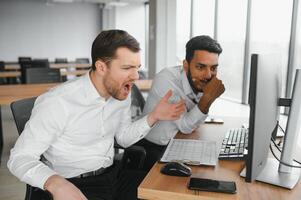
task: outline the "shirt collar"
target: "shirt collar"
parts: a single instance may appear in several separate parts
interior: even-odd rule
[[[87,99],[91,100],[92,101],[101,101],[105,102],[105,98],[101,96],[100,95],[93,84],[91,79],[90,74],[91,70],[85,74],[83,78],[84,80],[84,86],[86,94]]]

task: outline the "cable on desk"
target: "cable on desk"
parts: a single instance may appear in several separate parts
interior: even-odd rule
[[[271,140],[276,148],[277,148],[280,153],[282,152],[282,151],[279,146],[279,143],[277,146],[276,142],[272,136],[271,139]],[[285,132],[283,128],[278,124],[278,126],[285,135]],[[293,159],[293,161],[301,165],[301,162],[295,159]],[[271,150],[271,151],[275,158],[281,163],[280,160],[277,159],[272,149]],[[270,147],[271,149],[271,146]]]
[[[301,168],[301,165],[298,166],[289,164],[281,161],[276,155],[273,149],[271,144],[270,143],[270,148],[271,152],[277,161],[282,164],[289,167],[297,168]],[[275,148],[278,148],[277,145],[274,140],[272,140],[274,145],[277,147]],[[295,161],[295,159],[292,159],[299,164],[301,163],[299,161]]]

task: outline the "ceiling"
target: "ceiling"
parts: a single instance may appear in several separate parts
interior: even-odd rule
[[[132,4],[137,3],[144,3],[149,1],[147,0],[47,0],[48,4],[49,2],[54,3],[95,3],[100,4],[98,3],[112,4],[116,4],[116,5],[120,4],[120,5],[124,3]]]

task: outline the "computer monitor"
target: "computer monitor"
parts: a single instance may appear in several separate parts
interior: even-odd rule
[[[256,180],[292,189],[298,181],[300,174],[300,170],[290,168],[290,170],[283,171],[279,166],[279,162],[274,158],[268,157],[271,138],[278,131],[279,108],[278,103],[280,98],[281,86],[280,56],[274,55],[263,55],[253,54],[251,57],[251,70],[249,94],[250,113],[249,120],[249,130],[248,153],[246,161],[246,168],[242,171],[241,175],[244,176],[246,181],[249,182]],[[300,107],[291,105],[290,114],[286,131],[285,143],[296,147],[296,138],[293,140],[286,135],[292,135],[297,136],[297,131],[288,134],[288,129],[293,126],[289,123],[296,120],[296,115],[292,116],[291,114],[293,110],[298,111]],[[291,158],[282,159],[291,164],[293,159],[290,155]],[[291,155],[294,148],[289,150]],[[297,101],[293,98],[292,103]],[[281,155],[286,155],[283,151]]]

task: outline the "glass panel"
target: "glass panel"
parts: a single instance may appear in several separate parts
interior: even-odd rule
[[[140,44],[141,52],[140,50],[141,58],[141,70],[147,70],[145,66],[146,66],[145,56],[146,42],[146,35],[145,28],[146,24],[145,13],[146,12],[144,4],[136,3],[138,4],[130,4],[126,6],[122,7],[116,7],[116,26],[115,24],[116,29],[126,30],[127,32],[137,39],[137,40]],[[135,21],[135,23],[132,22]]]
[[[301,69],[301,37],[301,3],[299,0],[298,9],[297,17],[296,30],[296,36],[295,47],[294,58],[293,63],[294,69]],[[295,72],[294,73],[295,75]]]
[[[251,15],[250,38],[250,53],[257,53],[262,54],[273,53],[281,55],[282,77],[282,94],[284,97],[288,60],[289,45],[291,26],[291,21],[293,0],[264,0],[266,1],[258,0],[253,0],[252,3]]]
[[[223,51],[221,55],[220,55],[218,76],[224,83],[226,90],[222,97],[229,98],[233,100],[241,102],[242,94],[243,71],[244,61],[244,51],[246,30],[247,12],[247,0],[225,0],[219,1],[218,12],[217,40],[222,45]]]
[[[215,5],[215,1],[213,0],[192,0],[193,2],[193,20],[192,27],[193,25],[192,32],[192,36],[203,35],[208,35],[212,37],[214,37],[214,19]]]
[[[191,0],[177,0],[177,6],[176,15],[177,13],[176,20],[176,32],[177,54],[177,64],[182,64],[183,59],[185,59],[185,46],[188,41],[190,38],[190,26],[191,6]]]

